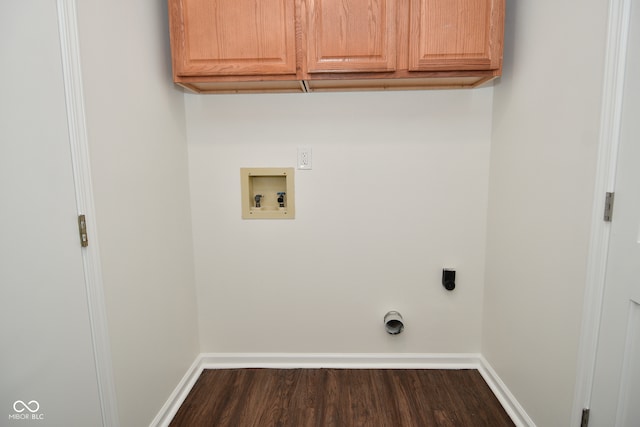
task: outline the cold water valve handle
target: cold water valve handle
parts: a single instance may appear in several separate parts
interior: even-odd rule
[[[278,195],[277,202],[279,203],[279,207],[282,208],[283,208],[285,207],[285,203],[284,198],[286,193],[284,192],[278,192],[277,195]]]

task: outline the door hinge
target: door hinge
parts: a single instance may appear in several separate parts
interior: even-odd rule
[[[81,245],[83,247],[87,247],[88,245],[87,228],[85,215],[83,214],[78,216],[78,223],[79,233]]]
[[[588,427],[589,418],[589,414],[590,410],[586,408],[585,407],[582,411],[582,414],[580,427]]]
[[[604,214],[603,218],[605,222],[610,222],[612,221],[612,217],[614,200],[614,192],[607,192],[606,195],[605,201]]]

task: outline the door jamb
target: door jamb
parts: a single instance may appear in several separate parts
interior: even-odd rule
[[[81,67],[76,0],[57,0],[58,20],[67,117],[77,213],[86,215],[89,245],[81,249],[85,284],[87,295],[89,318],[102,420],[103,427],[119,427],[119,422],[106,313],[106,303],[104,294],[91,177],[88,136],[87,132]]]
[[[571,426],[580,426],[583,409],[590,407],[595,367],[604,289],[611,223],[603,221],[602,217],[605,201],[605,193],[614,191],[622,112],[623,93],[627,50],[631,0],[610,0],[603,83],[598,155],[593,209],[583,309],[583,314],[578,355],[577,372],[571,420]]]

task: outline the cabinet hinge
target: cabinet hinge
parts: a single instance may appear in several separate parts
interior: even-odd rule
[[[86,219],[84,214],[78,216],[78,226],[81,246],[83,247],[87,247],[88,245],[87,228],[86,223]]]
[[[585,407],[582,411],[582,414],[580,427],[588,427],[589,419],[589,414],[590,410],[586,408]]]
[[[607,222],[611,222],[612,220],[613,209],[614,199],[614,194],[616,193],[611,192],[607,192],[606,195],[605,201],[604,214],[603,219]]]

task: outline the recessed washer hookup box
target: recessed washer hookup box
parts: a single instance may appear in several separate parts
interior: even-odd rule
[[[295,219],[294,191],[294,168],[241,168],[242,214],[242,219]]]

